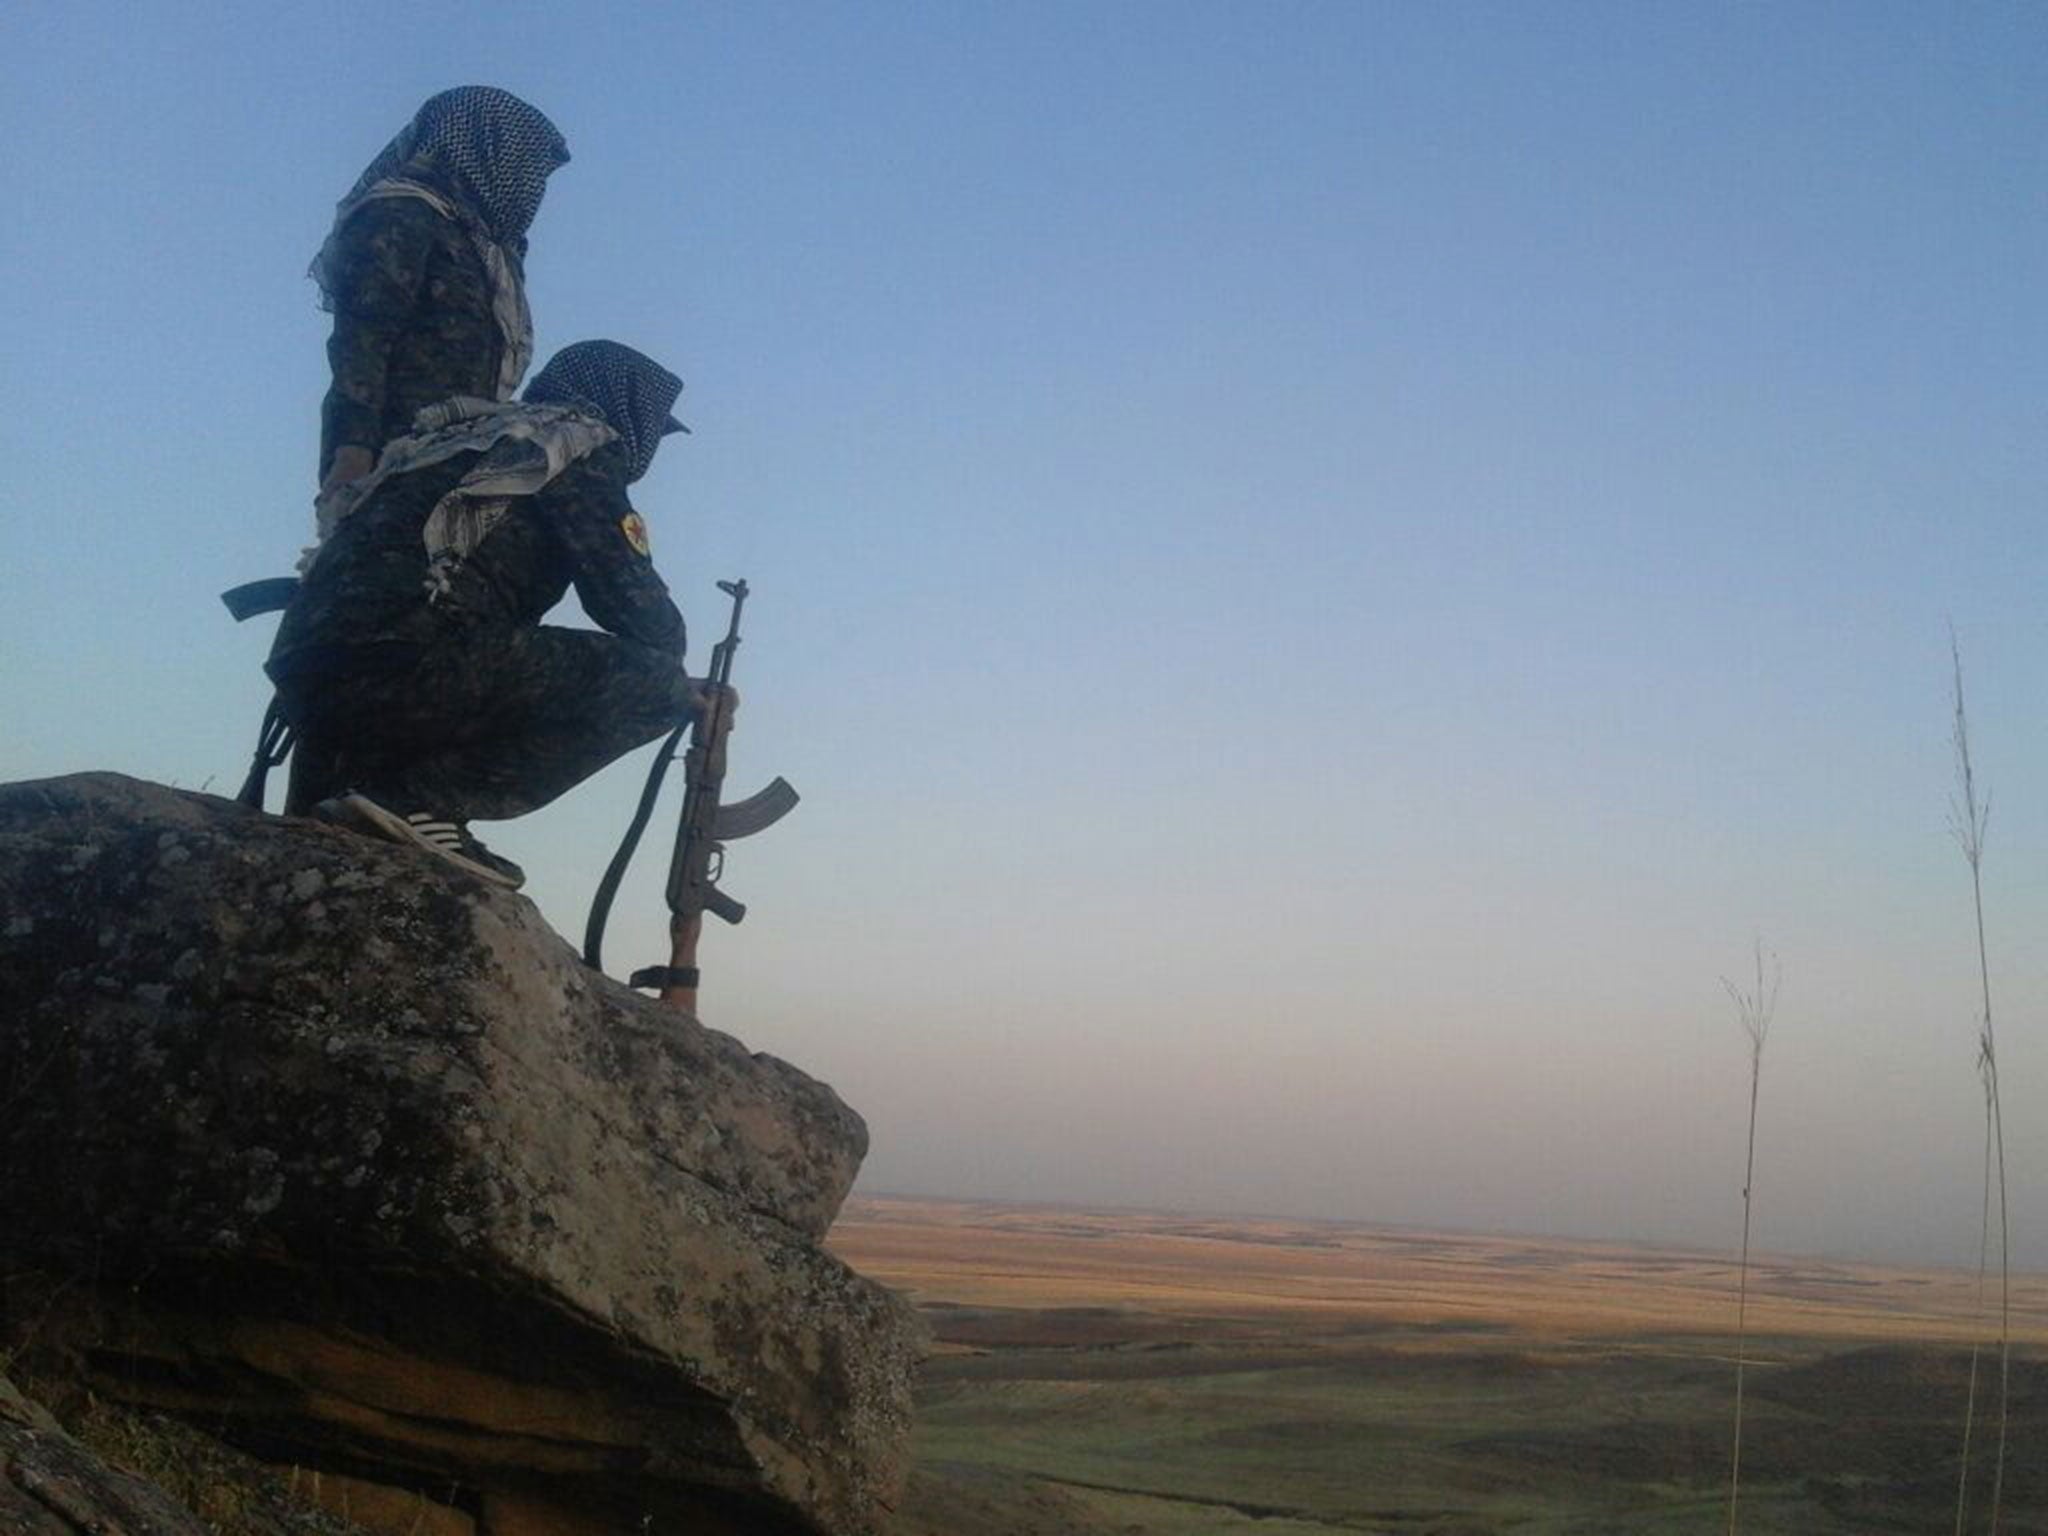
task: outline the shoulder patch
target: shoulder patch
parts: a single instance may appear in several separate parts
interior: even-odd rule
[[[620,520],[620,529],[627,542],[640,555],[644,557],[651,555],[651,548],[645,523],[638,513],[630,513]]]

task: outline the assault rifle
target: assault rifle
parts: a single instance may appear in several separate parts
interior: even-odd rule
[[[743,580],[716,583],[733,601],[727,636],[713,649],[703,710],[696,720],[686,758],[686,791],[665,893],[672,916],[670,962],[634,971],[628,985],[659,990],[661,1001],[694,1013],[699,979],[695,953],[705,911],[735,925],[743,919],[747,908],[718,889],[726,843],[771,827],[798,803],[798,793],[780,776],[754,796],[721,806],[732,665],[739,642],[739,621],[749,588]],[[599,885],[586,930],[583,959],[594,969],[602,971],[601,944],[610,907],[656,802],[669,766],[688,724],[676,727],[659,750],[629,829]]]

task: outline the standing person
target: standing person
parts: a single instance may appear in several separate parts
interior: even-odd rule
[[[335,320],[328,351],[333,381],[323,404],[319,474],[323,503],[337,488],[370,472],[383,445],[408,431],[419,408],[459,395],[491,401],[511,399],[532,357],[532,335],[523,268],[529,230],[551,173],[571,158],[564,137],[541,112],[507,91],[471,85],[433,95],[368,167],[338,205],[331,232],[309,270]]]
[[[683,674],[684,624],[651,560],[645,525],[627,497],[666,434],[683,429],[671,414],[682,381],[640,353],[612,341],[589,341],[564,348],[534,378],[522,403],[454,399],[421,414],[419,431],[388,444],[374,472],[340,491],[336,513],[281,624],[268,667],[291,725],[324,748],[329,779],[314,813],[387,839],[415,843],[497,883],[517,886],[524,875],[475,839],[468,821],[520,817],[702,708],[703,689]],[[602,633],[540,624],[571,586]]]

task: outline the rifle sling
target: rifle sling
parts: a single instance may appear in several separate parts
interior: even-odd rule
[[[669,766],[687,727],[687,723],[676,726],[658,750],[630,825],[599,885],[586,926],[583,959],[594,970],[602,971],[602,941],[610,910],[618,888],[654,810]]]
[[[694,989],[700,985],[700,970],[696,967],[678,967],[661,965],[645,967],[633,972],[628,983],[632,988],[662,991],[678,987]]]

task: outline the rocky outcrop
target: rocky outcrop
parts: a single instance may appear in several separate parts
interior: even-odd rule
[[[918,1327],[905,1305],[818,1248],[865,1152],[865,1126],[825,1085],[587,970],[527,902],[409,850],[108,774],[0,788],[0,1261],[39,1279],[5,1304],[16,1326],[31,1306],[104,1393],[182,1414],[266,1459],[399,1490],[435,1490],[485,1534],[639,1530],[866,1531],[900,1486]]]
[[[282,1476],[166,1414],[126,1409],[73,1388],[65,1394],[68,1416],[80,1431],[74,1436],[46,1406],[30,1400],[7,1377],[0,1377],[0,1532],[10,1536],[372,1536],[348,1518],[350,1486],[306,1473]],[[411,1497],[411,1508],[393,1504],[391,1515],[411,1514],[416,1522],[400,1527],[421,1536],[453,1536],[434,1522],[446,1508]]]
[[[24,1398],[4,1377],[0,1377],[0,1530],[11,1536],[93,1536],[113,1530],[133,1536],[208,1536],[206,1525],[149,1481],[114,1468],[63,1431],[49,1412]]]

